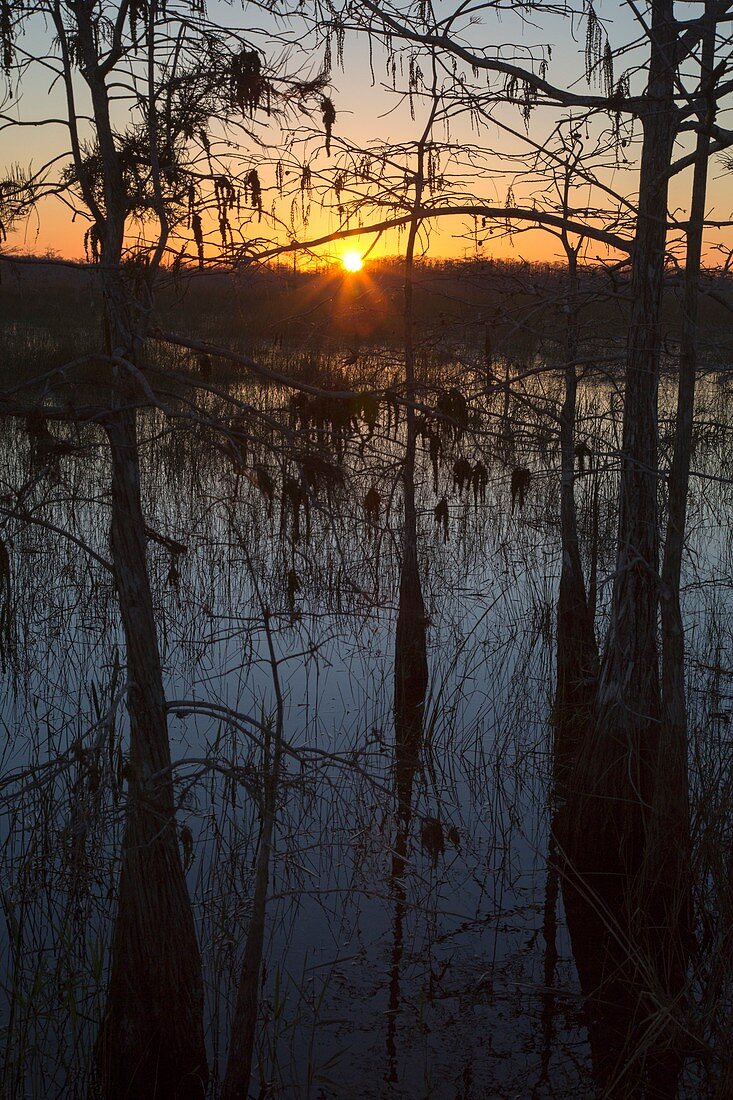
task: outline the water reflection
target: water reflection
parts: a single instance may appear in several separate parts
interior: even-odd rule
[[[551,826],[551,853],[560,879],[565,916],[584,1002],[585,1018],[591,1052],[593,1078],[598,1095],[616,1100],[638,1097],[672,1100],[677,1096],[687,1054],[687,1042],[678,1022],[683,1016],[687,994],[687,964],[689,945],[681,912],[671,905],[662,867],[649,866],[654,853],[643,845],[643,836],[609,845],[607,819],[611,802],[619,796],[610,784],[605,794],[596,788],[593,799],[582,787],[574,786],[578,772],[568,772],[569,751],[563,751],[556,794],[558,807]],[[596,828],[589,828],[591,806],[596,816]],[[659,890],[648,891],[647,883],[659,882]],[[585,824],[582,834],[576,825],[579,819]],[[592,736],[592,724],[585,735]]]
[[[395,1084],[398,1080],[397,1061],[397,1027],[400,1002],[400,968],[402,957],[407,895],[405,881],[408,865],[414,778],[419,765],[428,677],[426,617],[416,554],[410,545],[408,536],[401,570],[394,656],[394,776],[396,800],[396,831],[393,844],[390,889],[394,903],[393,940],[390,969],[387,1027],[387,1079]],[[428,842],[435,849],[436,842],[428,827]],[[406,526],[414,525],[414,516],[407,516]]]
[[[558,944],[558,920],[559,870],[554,831],[550,831],[545,888],[542,931],[544,942],[543,965],[543,978],[541,1018],[542,1044],[539,1076],[533,1095],[541,1095],[542,1087],[550,1084],[550,1066],[555,1035],[555,1019],[557,1008],[557,999],[555,987],[557,965],[559,957]]]
[[[585,1014],[592,1059],[593,1077],[599,1096],[612,1098],[650,1097],[666,1100],[676,1097],[685,1059],[684,1048],[670,1044],[668,991],[654,980],[656,959],[645,954],[643,941],[634,932],[645,915],[629,913],[630,884],[618,882],[618,872],[593,861],[591,838],[581,873],[572,862],[560,857],[563,902],[576,966],[585,1002]],[[555,821],[555,833],[564,836],[564,825]],[[660,928],[660,937],[669,934]]]
[[[382,408],[366,458],[358,452],[365,434],[345,445],[353,487],[334,509],[313,505],[309,533],[304,508],[294,551],[294,501],[288,500],[283,551],[279,498],[238,477],[213,447],[168,429],[154,414],[142,416],[144,506],[151,528],[190,546],[177,560],[177,587],[167,583],[171,551],[157,542],[147,547],[169,699],[208,697],[258,719],[274,705],[258,617],[234,522],[260,576],[283,664],[288,736],[304,762],[289,757],[278,816],[253,1088],[285,1096],[398,1092],[458,1096],[520,1095],[537,1081],[537,1097],[589,1095],[628,1062],[617,1088],[648,1090],[663,1071],[672,1089],[676,1067],[641,1053],[657,1018],[639,993],[644,961],[613,946],[630,919],[596,920],[587,889],[602,890],[591,834],[577,884],[563,872],[562,832],[556,824],[545,868],[552,618],[558,579],[556,471],[534,477],[522,511],[511,516],[511,470],[462,440],[457,450],[487,468],[486,496],[453,486],[456,447],[441,458],[436,477],[429,439],[417,450],[416,513],[421,539],[420,565],[406,551],[390,476],[404,449]],[[82,807],[87,888],[74,898],[73,951],[62,919],[68,845],[59,842],[80,769],[58,772],[52,797],[28,791],[21,814],[4,802],[4,901],[15,940],[4,940],[6,1011],[16,1012],[8,1063],[13,1095],[53,1096],[58,1065],[79,1076],[101,1011],[122,812],[128,730],[122,720],[106,734],[90,808]],[[6,526],[18,651],[7,670],[5,769],[54,766],[110,705],[117,634],[114,591],[102,568],[52,528],[67,530],[108,558],[108,457],[92,438],[86,456],[61,455],[59,477],[34,484],[27,506],[52,527]],[[216,718],[170,716],[178,824],[189,829],[185,861],[203,953],[210,1065],[221,1073],[238,947],[251,916],[252,868],[258,832],[256,752]],[[709,503],[692,543],[715,574],[730,568],[731,539]],[[29,442],[17,423],[3,442],[4,493],[28,480]],[[590,1024],[590,1048],[568,1005],[577,990],[558,893],[559,880]],[[706,638],[693,637],[699,702],[710,697]],[[726,653],[727,603],[699,603]],[[724,745],[728,684],[718,670],[715,729]],[[698,460],[712,472],[722,468],[719,433]],[[602,555],[608,504],[601,491],[599,575],[612,568]],[[526,432],[515,441],[517,463],[536,466]],[[59,1012],[59,985],[86,1015]],[[399,589],[397,636],[392,610],[379,600]],[[393,782],[394,817],[385,812],[384,784]],[[449,821],[461,827],[460,859],[448,828]],[[430,614],[430,682],[426,662],[426,605]],[[276,462],[265,469],[279,493]],[[251,774],[253,794],[234,778]],[[386,733],[394,719],[394,754]]]

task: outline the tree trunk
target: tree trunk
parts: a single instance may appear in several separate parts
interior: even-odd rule
[[[565,393],[560,419],[561,469],[561,539],[562,558],[557,613],[557,681],[554,712],[555,741],[554,762],[557,793],[562,796],[577,759],[580,744],[592,731],[598,671],[598,655],[593,617],[588,601],[580,553],[574,488],[575,474],[575,425],[577,398],[577,253],[568,247],[568,291],[566,299],[567,318],[565,340]]]
[[[109,89],[99,55],[100,40],[92,6],[71,5],[76,31],[73,47],[90,95],[101,176],[102,199],[93,191],[74,123],[70,130],[76,171],[99,236],[105,307],[106,351],[115,358],[114,408],[106,424],[112,463],[111,506],[111,548],[125,641],[130,735],[127,800],[117,914],[114,928],[108,1000],[95,1051],[100,1084],[106,1100],[202,1100],[209,1078],[203,1036],[203,985],[198,944],[178,846],[161,666],[146,559],[145,525],[141,505],[135,398],[120,358],[135,363],[139,343],[138,296],[122,275],[122,258],[128,197],[111,117]],[[64,59],[64,74],[72,124],[74,119],[71,47],[60,11],[53,15]]]
[[[644,818],[654,787],[660,720],[660,703],[657,642],[658,585],[658,521],[657,402],[659,373],[661,301],[666,238],[667,182],[673,135],[674,26],[671,0],[655,0],[652,13],[649,105],[643,118],[644,134],[640,179],[639,204],[631,290],[632,306],[628,342],[620,486],[617,558],[612,600],[610,633],[601,671],[598,721],[593,756],[601,750],[604,761],[588,773],[590,795],[597,780],[605,787],[605,765],[610,765],[615,776],[613,810],[608,830],[620,844],[622,856],[630,871],[637,871],[646,822]]]
[[[414,222],[410,230],[406,259],[405,308],[405,369],[407,405],[405,455],[402,480],[404,513],[398,613],[395,646],[395,693],[394,700],[396,721],[402,725],[404,715],[408,726],[416,707],[422,705],[428,679],[425,639],[425,613],[419,571],[417,552],[417,524],[415,494],[416,438],[413,329],[412,310],[412,270],[416,227]]]
[[[679,910],[677,917],[684,949],[683,958],[669,960],[669,967],[686,968],[686,953],[692,929],[687,719],[685,690],[684,635],[680,599],[680,583],[685,534],[696,382],[699,285],[708,171],[710,133],[716,110],[713,68],[715,55],[715,12],[712,0],[707,0],[701,59],[701,92],[706,111],[697,140],[688,231],[674,449],[668,480],[668,512],[661,587],[662,661],[662,718],[651,843],[661,861],[670,850],[675,854],[665,874],[676,879]]]
[[[406,909],[406,892],[404,877],[406,872],[412,811],[413,784],[421,750],[425,699],[428,683],[426,620],[417,553],[417,519],[415,498],[416,428],[414,404],[415,399],[413,289],[414,251],[418,225],[416,218],[410,224],[406,253],[404,300],[405,389],[407,398],[405,455],[402,476],[404,510],[398,606],[394,658],[394,700],[393,707],[395,734],[394,769],[397,818],[390,879],[391,894],[394,902],[393,938],[391,959],[386,1041],[387,1059],[387,1079],[394,1084],[398,1081],[397,1056],[397,1020],[400,1003],[400,971],[404,942],[404,920]],[[422,166],[427,128],[418,149],[418,165],[415,188],[415,210],[419,207],[422,185]]]
[[[407,552],[403,559],[400,581],[399,606],[395,642],[394,677],[394,725],[395,729],[394,772],[397,817],[390,880],[391,895],[394,903],[393,938],[391,958],[386,1043],[389,1081],[396,1083],[398,1079],[397,1060],[397,1022],[400,1004],[400,972],[404,943],[404,924],[407,896],[405,884],[412,816],[413,784],[421,753],[425,701],[428,683],[426,621],[416,555]],[[413,542],[415,521],[414,499],[411,516],[406,518],[406,542]]]
[[[118,904],[113,937],[110,981],[105,1013],[96,1048],[99,1077],[106,1100],[202,1100],[206,1091],[208,1072],[203,1033],[203,985],[200,955],[177,837],[172,774],[161,666],[147,564],[145,526],[140,497],[140,475],[134,388],[121,365],[115,365],[114,410],[106,423],[111,459],[111,547],[126,650],[130,746],[127,774],[128,787]],[[135,304],[119,268],[124,217],[108,218],[103,242],[105,310],[108,351],[116,357],[135,361],[138,339],[131,316]]]
[[[679,936],[676,885],[663,877],[675,855],[669,845],[664,853],[649,843],[653,804],[658,781],[661,711],[657,638],[658,593],[657,422],[661,307],[666,236],[667,184],[674,129],[675,30],[672,0],[653,0],[647,104],[644,114],[637,228],[633,258],[620,483],[618,542],[608,642],[601,669],[594,731],[582,747],[572,782],[573,794],[558,833],[569,868],[564,892],[579,972],[591,1015],[600,1023],[602,1039],[594,1048],[594,1066],[608,1095],[627,1096],[646,1086],[648,1095],[674,1097],[683,1060],[678,1033],[665,1016],[679,1006],[684,977],[678,965],[670,971],[668,940]]]
[[[107,424],[112,460],[112,552],[126,646],[130,732],[127,805],[118,906],[113,939],[111,975],[105,1016],[97,1045],[98,1068],[106,1100],[200,1100],[205,1096],[208,1074],[203,1035],[203,987],[199,952],[177,839],[161,668],[146,561],[144,523],[140,500],[135,410],[119,408]]]
[[[280,686],[277,661],[270,628],[270,611],[262,607],[277,706],[272,751],[269,734],[265,742],[262,765],[263,779],[261,829],[256,864],[252,914],[247,934],[231,1030],[225,1075],[222,1090],[222,1100],[246,1100],[249,1094],[259,1011],[259,998],[262,979],[262,961],[265,938],[268,891],[282,757],[285,715],[284,700]]]
[[[578,777],[584,808],[599,835],[611,866],[624,875],[638,875],[643,857],[648,810],[652,800],[657,762],[661,710],[657,650],[658,576],[657,449],[657,400],[659,369],[661,299],[666,230],[667,173],[671,155],[673,127],[673,82],[674,32],[671,0],[654,0],[648,107],[645,115],[638,216],[631,292],[632,312],[629,326],[620,486],[617,560],[612,599],[610,633],[601,671],[595,735],[580,760]]]

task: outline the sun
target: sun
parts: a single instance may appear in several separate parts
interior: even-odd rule
[[[349,251],[343,255],[341,261],[344,268],[347,272],[355,273],[361,270],[363,266],[363,260],[361,254],[355,251]]]

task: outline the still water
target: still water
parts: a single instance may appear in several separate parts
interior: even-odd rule
[[[289,426],[299,447],[325,443],[338,475],[301,499],[287,486],[304,471],[286,458],[277,435],[248,441],[245,458],[198,423],[147,412],[140,419],[144,508],[152,532],[149,557],[165,672],[182,852],[201,943],[207,999],[207,1038],[213,1072],[222,1072],[248,920],[260,824],[263,743],[281,693],[287,746],[278,797],[253,1095],[264,1097],[559,1097],[593,1095],[592,1074],[582,1003],[548,845],[551,814],[554,611],[559,563],[559,455],[542,411],[557,395],[547,390],[513,409],[510,428],[488,399],[463,431],[419,439],[416,480],[420,571],[427,616],[428,687],[418,743],[401,743],[393,715],[395,642],[402,517],[400,478],[403,427],[384,406],[337,428],[305,429],[277,393],[241,388],[238,398]],[[10,559],[2,718],[2,1001],[7,1097],[87,1096],[91,1051],[103,1004],[123,811],[126,740],[120,634],[112,580],[99,559],[108,559],[108,462],[101,432],[53,428],[78,450],[38,462],[24,421],[7,420],[2,435],[2,502],[25,520],[5,518],[2,534]],[[729,757],[731,589],[730,397],[714,379],[702,389],[686,588],[695,791],[701,791]],[[595,457],[576,482],[585,565],[597,573],[601,630],[612,562],[617,396],[611,387],[586,387],[580,428]],[[486,467],[483,482],[461,487],[455,464],[460,459]],[[531,471],[524,507],[511,500],[511,470]]]

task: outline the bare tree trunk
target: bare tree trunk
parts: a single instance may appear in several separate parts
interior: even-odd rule
[[[632,876],[638,873],[643,855],[647,813],[653,795],[660,722],[660,702],[657,641],[658,584],[657,439],[657,402],[659,367],[661,299],[666,230],[667,175],[671,154],[673,130],[674,29],[671,0],[654,0],[648,107],[645,115],[637,229],[631,292],[632,304],[628,341],[620,490],[617,560],[612,599],[610,633],[601,671],[597,722],[593,743],[581,757],[580,785],[593,818],[599,811],[595,798],[602,798],[607,808],[597,822],[610,862]]]
[[[684,976],[678,965],[670,972],[668,938],[678,939],[676,885],[664,877],[675,854],[649,845],[652,811],[658,779],[661,715],[657,631],[659,589],[657,421],[661,307],[667,219],[667,181],[674,130],[675,29],[672,0],[653,0],[647,104],[642,120],[644,132],[631,294],[632,304],[628,338],[616,570],[612,595],[610,633],[600,675],[595,729],[582,748],[573,780],[573,798],[561,836],[570,870],[565,900],[575,925],[574,948],[590,1009],[605,1028],[596,1068],[609,1095],[625,1096],[644,1086],[655,1097],[674,1097],[684,1057],[676,1030],[667,1017],[678,1005]],[[631,1065],[637,1065],[637,1075],[628,1076]]]
[[[54,11],[54,22],[61,47],[76,172],[100,242],[107,350],[115,359],[114,409],[106,424],[111,456],[111,546],[126,649],[130,735],[127,802],[117,914],[113,937],[110,980],[106,1009],[95,1050],[100,1085],[107,1100],[201,1100],[206,1091],[208,1072],[203,1035],[203,988],[200,955],[177,839],[170,755],[160,659],[146,557],[145,527],[140,498],[140,473],[133,394],[121,360],[135,361],[138,341],[135,294],[122,275],[122,256],[128,198],[113,129],[105,69],[100,60],[100,40],[92,6],[80,4],[71,7],[77,31],[71,44],[59,6]],[[72,46],[90,94],[101,175],[101,197],[93,190],[76,127],[73,81]]]
[[[407,404],[406,415],[406,447],[402,478],[404,509],[398,609],[395,640],[394,693],[395,734],[398,745],[396,776],[399,815],[406,830],[409,825],[412,778],[422,730],[423,709],[428,681],[426,638],[426,619],[417,553],[418,539],[415,488],[416,440],[413,311],[413,267],[417,220],[411,223],[406,252],[405,300],[405,372]],[[415,207],[419,207],[421,183],[417,183]],[[407,761],[406,766],[400,766],[400,759]]]
[[[416,423],[414,404],[416,396],[415,381],[414,316],[414,259],[419,223],[417,213],[420,208],[425,181],[425,151],[439,105],[439,97],[434,93],[432,108],[417,147],[417,161],[414,179],[414,215],[410,223],[405,258],[404,313],[405,389],[407,401],[406,414],[406,447],[402,479],[404,512],[399,600],[395,647],[395,713],[397,722],[401,721],[401,716],[414,714],[422,705],[427,687],[428,675],[425,636],[426,619],[417,556],[417,523],[415,497]],[[436,77],[434,71],[432,84],[435,90]]]
[[[578,341],[577,252],[565,242],[568,265],[568,290],[566,298],[565,372],[565,392],[560,418],[561,468],[561,541],[562,556],[557,615],[557,682],[554,712],[555,740],[554,762],[558,793],[562,795],[576,760],[581,741],[592,734],[598,667],[598,655],[593,617],[588,602],[579,545],[574,485],[575,477],[575,425],[577,401],[577,347]]]
[[[397,810],[397,826],[393,849],[390,882],[394,912],[386,1043],[388,1067],[387,1080],[397,1083],[397,1023],[400,1001],[400,967],[403,953],[406,904],[405,876],[412,814],[413,783],[421,750],[425,699],[428,683],[426,620],[417,553],[418,536],[415,497],[416,434],[413,290],[414,254],[419,222],[415,217],[410,225],[406,250],[404,300],[405,389],[407,398],[405,455],[402,476],[404,510],[398,610],[395,639],[394,674],[394,715],[395,737],[394,770]],[[418,147],[414,209],[419,208],[423,184],[424,145],[432,123],[432,114]]]
[[[245,1100],[249,1094],[258,1017],[270,867],[275,824],[284,732],[284,701],[278,674],[278,666],[270,629],[270,611],[262,607],[277,705],[274,744],[271,754],[268,737],[263,756],[263,802],[261,830],[256,865],[252,915],[247,935],[231,1031],[225,1076],[222,1091],[222,1100]]]
[[[390,879],[391,895],[394,902],[393,939],[391,959],[386,1043],[388,1066],[388,1080],[397,1083],[397,1024],[400,1002],[400,972],[404,943],[404,924],[407,896],[404,878],[407,867],[412,811],[413,782],[420,758],[428,677],[425,613],[416,556],[410,554],[403,562],[400,583],[399,604],[395,643],[394,674],[394,722],[395,730],[394,775],[397,817],[396,833],[392,850],[392,865]],[[406,525],[414,533],[414,503],[411,520],[406,519]]]
[[[644,133],[640,180],[639,205],[631,290],[632,306],[628,340],[619,507],[618,548],[612,600],[610,634],[601,672],[598,727],[594,755],[602,748],[605,764],[611,764],[618,784],[610,829],[632,871],[638,867],[645,826],[644,817],[653,793],[660,722],[660,703],[657,642],[658,585],[658,519],[657,404],[659,369],[661,300],[666,237],[667,181],[673,134],[674,25],[671,0],[654,0],[651,34],[649,106],[643,119]]]
[[[690,831],[687,720],[685,691],[684,634],[680,602],[680,584],[685,535],[696,383],[699,287],[708,169],[710,133],[716,110],[713,68],[715,55],[715,11],[711,0],[707,0],[701,62],[701,90],[705,111],[697,141],[688,232],[674,449],[668,480],[668,511],[661,586],[662,660],[662,717],[651,842],[663,861],[665,852],[674,851],[675,856],[665,875],[676,878],[679,909],[678,921],[685,946],[691,933],[692,909],[690,890]],[[670,959],[670,965],[686,968],[686,954],[679,960]]]
[[[130,740],[127,807],[118,905],[112,949],[112,964],[106,1012],[97,1045],[97,1059],[104,1096],[109,1100],[135,1097],[144,1100],[200,1100],[205,1095],[208,1074],[203,1035],[203,990],[200,957],[177,839],[161,668],[146,561],[144,523],[140,500],[135,411],[120,407],[107,424],[112,460],[112,551],[126,646]]]

